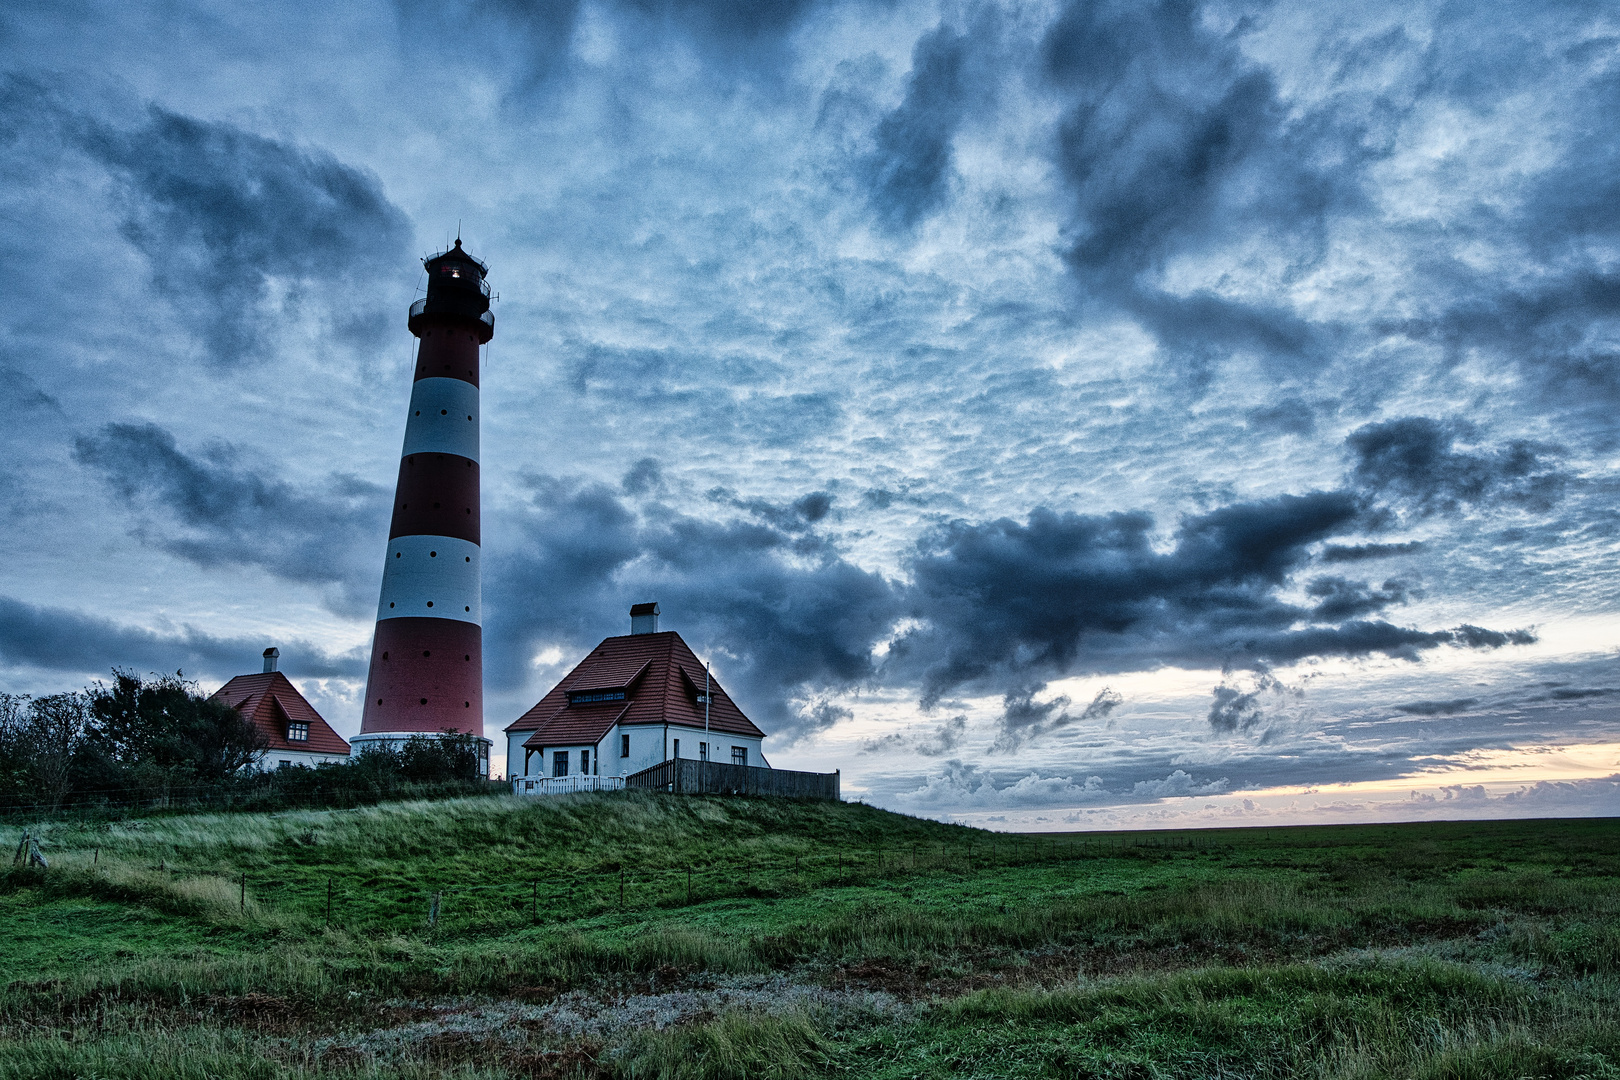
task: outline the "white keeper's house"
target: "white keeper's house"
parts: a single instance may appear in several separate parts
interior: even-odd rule
[[[640,603],[631,609],[631,634],[604,639],[545,696],[507,728],[508,776],[515,781],[573,777],[623,777],[669,760],[682,758],[769,768],[762,751],[763,734],[711,677],[706,684],[705,667],[676,632],[657,631],[658,605]]]
[[[236,709],[256,727],[264,738],[267,748],[254,764],[257,769],[267,771],[290,765],[312,766],[325,762],[344,762],[350,759],[351,749],[278,668],[279,649],[269,648],[263,654],[264,664],[262,673],[236,676],[213,694],[212,698]]]

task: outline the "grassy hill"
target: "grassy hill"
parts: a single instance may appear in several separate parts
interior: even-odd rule
[[[99,825],[39,825],[49,870],[13,870],[0,881],[0,1077],[558,1076],[679,1077],[1620,1076],[1620,821],[1542,821],[1044,837],[994,835],[854,806],[633,793],[520,801],[502,797],[325,811],[156,818]]]

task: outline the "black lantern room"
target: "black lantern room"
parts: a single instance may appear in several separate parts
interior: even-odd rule
[[[423,261],[428,277],[426,296],[412,304],[409,319],[411,332],[420,337],[423,330],[434,323],[469,321],[476,324],[480,343],[489,341],[493,334],[493,317],[490,311],[490,288],[486,281],[487,266],[464,251],[458,237],[453,248]]]

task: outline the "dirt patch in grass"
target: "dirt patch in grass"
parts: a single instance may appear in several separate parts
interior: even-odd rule
[[[207,999],[207,1007],[214,1015],[251,1031],[268,1034],[286,1034],[307,1030],[318,1021],[320,1011],[308,1002],[299,1002],[278,996],[254,992],[239,996],[213,996]]]

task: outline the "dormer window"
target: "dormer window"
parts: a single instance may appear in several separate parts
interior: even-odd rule
[[[626,690],[621,689],[617,690],[592,690],[568,693],[568,700],[570,705],[589,704],[593,703],[622,701],[626,700]]]
[[[286,737],[288,741],[309,741],[309,723],[300,721],[290,721],[287,726]]]

